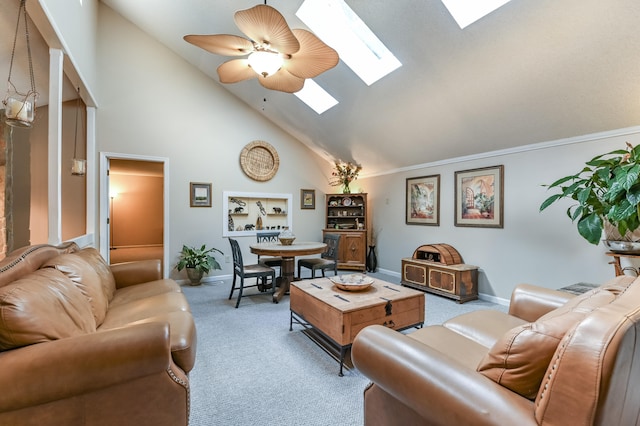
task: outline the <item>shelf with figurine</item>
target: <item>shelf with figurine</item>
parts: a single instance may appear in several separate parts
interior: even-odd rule
[[[292,229],[292,217],[289,213],[292,202],[292,194],[261,193],[225,191],[223,195],[223,237],[255,236],[257,231],[284,229]]]

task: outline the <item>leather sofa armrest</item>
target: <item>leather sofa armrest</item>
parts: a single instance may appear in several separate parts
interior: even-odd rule
[[[117,289],[138,284],[162,279],[161,262],[158,258],[151,260],[145,260],[119,263],[110,265],[112,273],[114,277]]]
[[[533,402],[497,384],[488,378],[448,358],[444,354],[400,333],[377,324],[365,328],[356,336],[352,348],[352,359],[356,368],[384,391],[415,411],[425,419],[425,424],[442,425],[462,424],[493,425],[536,425]]]
[[[168,374],[167,370],[172,367],[168,324],[157,322],[136,325],[33,345],[0,353],[0,383],[4,383],[0,407],[0,411],[9,411],[45,403],[86,393],[154,374]]]
[[[573,294],[569,293],[528,284],[519,284],[512,293],[509,308],[509,314],[517,317],[529,322],[534,322],[543,315],[562,306],[570,300],[577,296]]]

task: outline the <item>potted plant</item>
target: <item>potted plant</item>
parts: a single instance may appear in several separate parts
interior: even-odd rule
[[[613,151],[595,157],[586,163],[585,167],[576,174],[564,177],[547,186],[560,192],[546,199],[540,206],[540,212],[560,199],[567,198],[577,202],[568,208],[567,214],[572,221],[576,221],[579,234],[592,244],[598,244],[604,228],[607,241],[636,241],[640,238],[630,234],[640,227],[639,213],[640,209],[640,145],[635,147],[627,142],[627,148]]]
[[[211,248],[207,249],[204,243],[199,249],[195,247],[183,246],[178,262],[174,268],[180,271],[186,268],[188,277],[192,285],[199,285],[203,275],[213,269],[221,269],[221,267],[217,260],[210,254],[213,252],[217,252],[223,255],[223,252],[215,248]]]

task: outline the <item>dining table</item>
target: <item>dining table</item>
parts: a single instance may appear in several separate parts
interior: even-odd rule
[[[326,251],[327,245],[321,242],[294,242],[292,244],[286,245],[279,242],[269,242],[257,243],[250,245],[250,251],[256,255],[265,256],[278,256],[282,258],[281,271],[281,277],[278,278],[279,287],[273,296],[273,302],[277,304],[289,290],[291,282],[294,280],[295,260],[295,256],[303,256],[323,253]]]

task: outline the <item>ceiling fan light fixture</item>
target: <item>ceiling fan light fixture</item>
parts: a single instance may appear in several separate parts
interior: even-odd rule
[[[248,38],[225,34],[199,35],[185,35],[184,40],[211,53],[227,56],[248,56],[227,61],[218,66],[217,71],[221,83],[228,84],[258,78],[259,83],[266,89],[292,93],[298,92],[303,88],[305,79],[313,78],[337,65],[339,58],[337,52],[305,29],[291,30],[282,15],[275,9],[265,4],[255,6],[249,9],[237,11],[233,16],[238,27]]]
[[[283,66],[283,59],[278,52],[262,51],[255,51],[250,54],[247,59],[249,64],[254,71],[265,78],[274,74]]]

